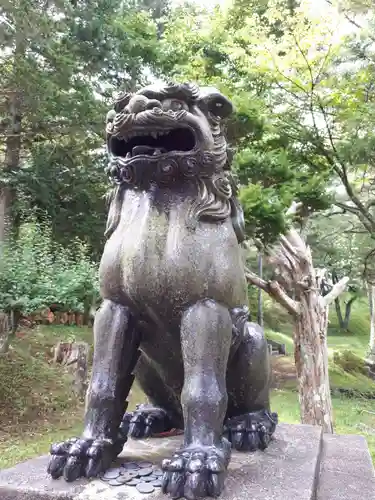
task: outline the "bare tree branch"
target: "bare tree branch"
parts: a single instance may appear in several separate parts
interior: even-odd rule
[[[310,94],[313,92],[315,85],[314,77],[313,75],[313,71],[309,61],[307,58],[305,53],[298,42],[297,38],[296,37],[293,32],[293,34],[292,35],[296,44],[296,45],[304,60],[308,69],[310,76],[311,81],[311,85]]]
[[[262,279],[256,274],[250,270],[246,268],[245,273],[246,278],[249,283],[261,289],[267,293],[272,297],[289,312],[292,316],[298,316],[300,309],[298,302],[295,301],[289,297],[279,284],[278,282],[274,281],[266,281]]]
[[[332,289],[323,299],[323,303],[325,307],[329,306],[338,296],[344,292],[347,287],[347,285],[349,281],[349,277],[343,277],[339,282],[334,285]]]
[[[358,207],[346,204],[341,202],[335,201],[335,205],[343,210],[354,214],[354,215],[358,215],[359,210]]]
[[[363,30],[363,26],[360,25],[355,19],[351,18],[349,14],[346,11],[342,10],[342,12],[347,21],[357,28],[361,30]],[[370,35],[372,34],[367,33],[366,36],[373,42],[375,42],[375,38]],[[333,6],[333,4],[331,0],[326,0],[326,1],[329,5]]]

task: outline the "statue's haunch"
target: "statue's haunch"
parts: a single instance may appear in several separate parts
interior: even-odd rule
[[[270,370],[267,345],[262,329],[256,324],[249,322],[247,288],[239,244],[244,240],[244,219],[231,175],[226,142],[220,124],[232,111],[232,105],[218,90],[189,84],[169,84],[161,87],[145,87],[135,94],[122,94],[107,117],[108,173],[113,185],[109,198],[109,212],[106,232],[107,240],[100,266],[100,284],[103,303],[96,315],[94,327],[95,343],[92,376],[88,391],[83,437],[52,445],[49,473],[55,478],[63,476],[70,482],[81,476],[94,477],[107,470],[129,437],[141,438],[168,433],[173,429],[184,429],[184,447],[163,463],[162,490],[175,498],[184,497],[188,499],[221,495],[232,448],[247,451],[266,448],[277,424],[277,416],[269,411],[269,390]],[[126,413],[127,399],[135,377],[151,404],[141,405],[132,413]]]

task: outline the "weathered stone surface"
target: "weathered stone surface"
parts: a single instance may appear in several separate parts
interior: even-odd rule
[[[323,440],[322,455],[319,480],[316,500],[375,500],[375,477],[371,459],[365,438],[361,436],[352,435],[348,436],[336,435],[325,435]]]
[[[220,499],[228,500],[375,500],[375,477],[366,441],[362,436],[324,435],[323,441],[320,428],[306,425],[280,425],[277,430],[274,440],[266,451],[250,454],[234,452],[229,469],[225,490]],[[152,494],[142,494],[133,486],[112,486],[99,480],[90,481],[82,480],[72,483],[67,483],[61,479],[54,481],[46,473],[48,456],[27,461],[9,469],[0,472],[0,500],[140,500],[146,498],[154,500],[166,500],[158,486]],[[178,437],[137,441],[129,441],[117,463],[135,460],[142,460],[159,465],[162,459],[171,455],[181,443],[181,436]]]
[[[280,425],[275,438],[266,451],[249,454],[233,453],[224,492],[220,498],[224,500],[237,500],[246,498],[268,500],[311,500],[318,466],[318,461],[321,438],[321,431],[319,427],[296,425]],[[159,500],[166,498],[157,487],[154,493],[147,495],[142,494],[133,487],[125,486],[112,487],[98,480],[90,481],[82,480],[72,483],[67,483],[61,479],[54,481],[45,473],[49,457],[42,457],[19,464],[13,468],[0,472],[0,500],[128,500],[145,498]],[[124,456],[130,460],[141,459],[160,465],[162,459],[171,455],[182,441],[180,437],[147,440],[128,443],[119,462],[124,462]]]

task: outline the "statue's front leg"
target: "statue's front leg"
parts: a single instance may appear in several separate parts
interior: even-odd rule
[[[185,435],[183,448],[176,453],[172,459],[163,461],[163,490],[175,498],[183,497],[190,499],[208,496],[217,497],[223,491],[225,473],[230,459],[230,444],[223,436],[223,422],[227,407],[226,370],[231,341],[232,325],[230,314],[226,308],[211,300],[203,300],[190,307],[183,315],[181,325],[181,343],[184,365],[184,383],[181,399],[183,410]]]
[[[94,327],[94,354],[92,375],[87,395],[84,430],[82,437],[55,444],[51,448],[51,458],[48,469],[49,474],[54,478],[62,476],[68,481],[72,481],[81,476],[92,477],[108,469],[112,461],[122,450],[127,438],[128,429],[120,428],[123,415],[127,405],[126,400],[134,379],[133,373],[139,354],[139,341],[132,316],[128,308],[108,300],[105,300],[96,315]]]

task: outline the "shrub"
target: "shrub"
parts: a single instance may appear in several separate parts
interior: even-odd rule
[[[68,249],[54,243],[49,229],[36,223],[27,223],[22,226],[17,240],[8,243],[1,250],[0,275],[0,310],[6,311],[17,310],[24,314],[29,314],[50,306],[54,304],[60,304],[64,310],[74,312],[85,312],[98,297],[97,265],[90,260],[85,245],[77,241],[72,242],[71,248]]]
[[[340,353],[335,351],[333,358],[335,364],[341,367],[344,371],[354,373],[361,373],[366,375],[368,372],[363,359],[356,355],[350,351],[346,350]]]

